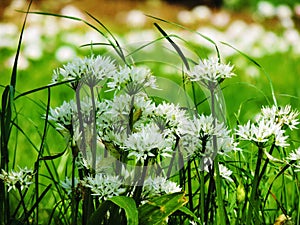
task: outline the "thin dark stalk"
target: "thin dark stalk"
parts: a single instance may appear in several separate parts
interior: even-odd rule
[[[137,180],[139,182],[137,182],[135,191],[133,195],[133,197],[137,205],[139,205],[141,202],[141,196],[144,183],[145,180],[148,167],[148,160],[150,159],[146,158],[146,159],[143,166],[142,167],[142,173],[139,179],[138,177]],[[138,166],[137,168],[139,168]]]
[[[192,184],[191,169],[191,163],[189,159],[187,166],[187,174],[188,172],[187,176],[189,177],[187,177],[188,181],[187,179],[188,190],[189,202],[190,210],[192,211],[194,210],[193,201],[193,197]]]
[[[72,225],[76,225],[77,223],[77,219],[76,204],[77,206],[76,199],[76,195],[75,178],[75,173],[76,165],[75,167],[76,159],[78,157],[74,156],[74,152],[73,154],[72,163],[72,178],[71,183],[72,187],[71,198],[71,215]],[[72,152],[74,151],[72,146]]]
[[[25,196],[23,196],[20,185],[17,185],[17,189],[19,193],[20,197],[20,201],[24,211],[24,216],[27,224],[29,225],[29,221],[27,209],[25,204],[24,199]]]
[[[263,153],[263,149],[264,148],[260,147],[258,149],[258,154],[255,171],[254,179],[251,192],[250,199],[246,223],[246,225],[250,225],[253,218],[252,219],[253,210],[257,210],[255,211],[258,212],[257,199],[258,190],[259,184],[259,175],[261,164]]]
[[[258,179],[259,181],[257,182],[260,182],[265,172],[269,162],[270,161],[268,157],[265,161],[265,162],[261,170],[261,172]],[[275,147],[275,143],[273,143],[269,151],[269,153],[271,156]]]

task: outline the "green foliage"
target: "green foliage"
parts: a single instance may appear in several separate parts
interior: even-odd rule
[[[139,207],[139,224],[142,225],[157,225],[167,223],[167,218],[171,215],[176,211],[181,209],[188,201],[184,195],[183,193],[175,193],[166,195],[151,199],[150,201],[143,205]]]

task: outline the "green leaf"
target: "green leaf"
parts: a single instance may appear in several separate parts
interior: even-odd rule
[[[142,225],[158,225],[163,223],[167,218],[169,216],[179,209],[183,207],[188,201],[183,192],[177,192],[179,193],[168,194],[152,199],[148,202],[140,207],[139,208],[139,224]]]
[[[193,218],[193,220],[199,223],[200,225],[201,223],[201,222],[195,214],[190,210],[186,207],[182,207],[178,210],[185,214]]]
[[[130,197],[122,196],[115,196],[103,202],[92,215],[88,222],[88,225],[96,225],[101,224],[101,221],[103,221],[106,215],[106,212],[109,210],[112,203],[118,206],[125,211],[127,221],[127,225],[138,225],[138,211],[136,207],[135,201]]]

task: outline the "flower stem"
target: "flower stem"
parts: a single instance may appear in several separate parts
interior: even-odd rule
[[[218,210],[217,208],[217,212],[219,220],[218,224],[226,225],[226,216],[225,209],[223,203],[222,193],[221,186],[221,181],[219,167],[218,156],[218,152],[217,139],[216,135],[213,135],[213,146],[215,158],[214,161],[214,168],[216,173],[215,180],[216,191]],[[215,102],[215,94],[214,89],[215,91],[215,87],[213,84],[211,89],[210,87],[211,107],[213,120],[213,124],[215,128],[216,126],[216,121]]]
[[[253,218],[252,219],[252,214],[253,210],[259,211],[257,203],[257,193],[259,185],[260,179],[259,180],[259,175],[261,164],[263,153],[263,149],[264,148],[260,147],[258,149],[258,157],[257,159],[255,172],[254,179],[251,192],[249,205],[248,212],[247,216],[246,225],[250,225]]]

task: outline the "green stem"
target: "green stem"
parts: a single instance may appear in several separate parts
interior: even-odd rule
[[[204,171],[202,170],[200,173],[200,210],[201,220],[204,224],[205,218],[205,184],[204,179],[205,179],[204,175]]]
[[[257,159],[255,172],[254,179],[252,187],[252,189],[250,197],[249,207],[247,216],[246,225],[250,225],[251,224],[251,220],[253,220],[252,216],[253,212],[253,210],[259,211],[257,204],[257,197],[259,184],[260,180],[259,179],[259,175],[261,164],[263,153],[263,149],[264,148],[260,147],[258,149],[258,157]]]
[[[213,135],[213,147],[215,156],[214,163],[214,168],[216,173],[215,180],[216,189],[217,203],[218,206],[217,211],[219,220],[218,224],[226,225],[226,216],[225,209],[223,203],[222,193],[221,186],[221,181],[219,167],[218,156],[218,152],[217,139],[216,135]],[[211,107],[213,120],[213,124],[215,128],[216,126],[216,121],[215,102],[215,92],[214,94],[215,87],[213,84],[211,89],[210,87]]]
[[[96,111],[95,100],[95,96],[93,87],[90,87],[91,94],[92,106],[92,114],[91,114],[93,117],[91,121],[92,121],[93,127],[92,126],[93,130],[91,143],[92,161],[92,167],[95,171],[96,169],[96,156],[97,138],[96,121]]]

